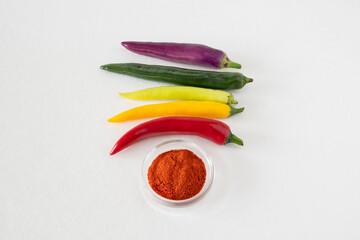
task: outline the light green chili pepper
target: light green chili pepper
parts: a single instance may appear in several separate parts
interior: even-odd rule
[[[186,100],[211,101],[223,103],[228,104],[236,104],[238,103],[234,98],[232,94],[226,91],[209,89],[196,87],[180,86],[166,86],[162,87],[158,87],[150,88],[132,92],[124,93],[118,93],[122,97],[134,100],[150,100],[165,99]]]

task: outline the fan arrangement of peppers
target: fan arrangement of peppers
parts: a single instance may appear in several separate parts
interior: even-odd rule
[[[242,112],[245,108],[234,108],[229,104],[238,104],[232,94],[222,90],[231,89],[241,89],[245,84],[254,81],[237,72],[205,71],[157,65],[148,65],[136,63],[104,64],[100,69],[144,79],[178,84],[184,86],[173,86],[155,87],[127,93],[118,93],[122,97],[135,100],[171,99],[180,101],[146,105],[130,109],[107,120],[111,122],[120,122],[137,119],[160,117],[140,124],[129,131],[118,140],[111,151],[112,155],[141,140],[155,136],[175,134],[190,135],[196,135],[222,145],[230,142],[243,145],[243,141],[231,133],[229,126],[220,121],[208,118],[224,118]],[[230,60],[224,52],[204,45],[197,44],[141,42],[122,42],[123,46],[129,50],[138,54],[162,59],[175,62],[204,66],[217,69],[228,68],[241,68],[241,65]]]

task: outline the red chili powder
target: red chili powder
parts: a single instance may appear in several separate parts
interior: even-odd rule
[[[190,150],[181,149],[179,150],[172,150],[163,153],[156,157],[156,158],[152,163],[148,170],[148,180],[151,187],[156,193],[165,198],[173,200],[182,200],[190,198],[199,193],[204,185],[206,178],[206,171],[205,166],[202,160]]]

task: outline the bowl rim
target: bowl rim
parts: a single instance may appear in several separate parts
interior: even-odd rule
[[[170,140],[167,140],[158,144],[149,151],[146,155],[142,163],[141,168],[141,175],[143,184],[146,191],[150,195],[158,202],[164,205],[169,206],[175,207],[187,205],[191,204],[199,200],[206,195],[206,194],[210,189],[213,183],[215,172],[213,163],[211,158],[207,152],[197,144],[193,142],[188,140],[178,139],[174,139]],[[180,143],[185,145],[183,149],[187,149],[186,145],[190,146],[200,152],[202,156],[200,157],[204,163],[205,167],[208,166],[206,174],[206,179],[203,187],[198,194],[190,198],[182,200],[173,200],[162,197],[153,190],[148,182],[147,174],[148,170],[145,165],[148,161],[153,161],[157,156],[153,159],[149,159],[158,149],[167,145],[173,144],[174,143]],[[150,163],[149,167],[152,165]]]

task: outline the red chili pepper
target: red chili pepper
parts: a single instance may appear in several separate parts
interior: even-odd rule
[[[189,117],[164,117],[148,121],[138,125],[130,130],[118,140],[111,151],[110,156],[141,140],[162,135],[194,135],[199,136],[212,141],[220,145],[232,142],[243,146],[243,141],[231,133],[229,126],[222,122],[213,119]]]

